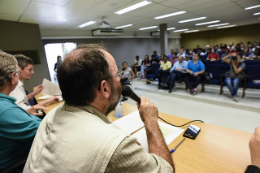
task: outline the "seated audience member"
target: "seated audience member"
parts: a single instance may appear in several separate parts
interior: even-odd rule
[[[92,44],[88,44],[77,48],[66,56],[58,72],[58,78],[63,98],[65,102],[47,115],[42,122],[38,130],[31,149],[24,169],[24,173],[31,172],[44,172],[48,173],[57,172],[147,172],[174,172],[174,165],[168,148],[164,140],[158,125],[158,109],[147,99],[143,97],[138,107],[141,118],[145,125],[149,149],[149,154],[139,145],[135,138],[118,128],[108,120],[107,115],[114,110],[119,101],[121,93],[120,79],[114,58],[106,50],[102,45]]]
[[[201,50],[200,46],[198,45],[197,44],[196,51],[198,54],[199,50]]]
[[[135,58],[134,65],[133,63],[131,67],[133,72],[134,72],[135,76],[137,75],[137,71],[140,71],[141,70],[142,60],[138,57],[140,56],[136,56]]]
[[[213,61],[220,60],[219,54],[215,53],[215,49],[211,49],[211,53],[208,55],[207,60]]]
[[[190,93],[191,95],[195,95],[197,88],[197,87],[199,83],[201,78],[200,75],[204,73],[205,69],[205,67],[203,63],[199,60],[199,56],[196,52],[193,57],[193,60],[189,61],[187,65],[187,69],[186,72],[187,72],[185,78],[185,82],[189,89],[190,89]]]
[[[177,47],[174,52],[174,53],[177,57],[178,52],[179,54]]]
[[[179,53],[178,52],[177,57],[180,55],[184,57],[185,57],[186,54],[185,53],[183,49],[181,49]]]
[[[205,49],[205,53],[209,52],[208,51],[208,49],[210,53],[210,46],[208,45],[206,45]]]
[[[178,60],[177,56],[174,54],[173,55],[169,60],[172,64],[176,63]]]
[[[221,51],[221,50],[218,45],[215,45],[214,48],[216,53],[222,52]]]
[[[236,53],[237,55],[239,53],[236,47],[235,46],[232,50],[231,52],[230,50],[230,54]]]
[[[174,84],[176,77],[185,77],[184,72],[186,71],[187,65],[187,61],[184,61],[184,59],[181,55],[180,57],[179,55],[178,60],[173,66],[171,69],[171,72],[167,79],[169,84],[169,93],[171,93],[173,89],[174,85]]]
[[[185,56],[185,61],[188,61],[186,62],[190,61],[190,58],[188,56]],[[180,54],[180,56],[181,56],[181,55]]]
[[[174,50],[172,48],[170,51],[170,54],[168,54],[168,59],[172,58],[174,53]]]
[[[168,76],[170,74],[170,70],[172,66],[171,62],[167,60],[169,59],[168,58],[165,54],[163,61],[161,62],[160,69],[158,69],[153,78],[149,80],[152,82],[153,81],[157,78],[158,78],[158,87],[160,90],[161,86],[162,78],[164,76]]]
[[[130,67],[128,67],[128,63],[127,62],[123,62],[122,65],[123,66],[121,75],[120,76],[120,82],[122,86],[126,85],[130,85],[130,81],[134,78],[135,78],[135,75]],[[123,97],[122,101],[124,101],[129,100],[125,97]]]
[[[25,90],[23,86],[23,80],[29,80],[31,79],[31,75],[34,74],[33,67],[33,62],[30,58],[20,54],[16,55],[13,56],[18,60],[19,73],[18,75],[19,79],[18,84],[15,89],[11,92],[9,96],[16,98],[16,104],[22,108],[26,110],[30,109],[32,107],[31,106],[28,101],[37,95],[42,91],[43,87],[42,85],[37,86],[35,91],[32,93],[28,95],[26,95]],[[56,100],[60,100],[55,96],[51,96],[50,98],[38,104],[38,105],[43,106],[44,106]]]
[[[151,58],[151,64],[158,64],[159,63],[159,59],[157,59],[155,55],[152,55]]]
[[[259,55],[260,49],[255,49],[255,51],[248,56],[249,57],[245,59],[250,60],[259,60],[260,58],[260,53]]]
[[[253,49],[252,44],[251,42],[248,42],[248,46],[246,47],[248,47],[248,51],[250,54],[254,52],[253,51],[252,47]]]
[[[260,42],[258,42],[257,48],[260,48]]]
[[[230,52],[233,50],[234,46],[233,42],[231,42],[227,48],[231,51]]]
[[[141,68],[140,79],[143,78],[145,78],[146,74],[146,70],[151,66],[151,61],[149,60],[149,56],[147,55],[145,55],[145,59],[143,60]]]
[[[254,52],[256,50],[257,46],[257,42],[255,42],[257,41],[253,42],[252,47],[252,52]]]
[[[158,59],[160,59],[160,55],[158,55],[156,50],[153,51],[153,55],[155,55],[156,59],[160,60]]]
[[[211,49],[207,49],[205,56],[206,55],[212,54],[211,53]]]
[[[230,49],[225,49],[225,53],[221,55],[221,59],[223,62],[223,58],[228,55],[230,55],[229,50]]]
[[[240,46],[241,51],[245,50],[243,49],[245,48],[243,43],[241,43]]]
[[[42,114],[36,113],[37,109],[41,109],[46,110],[43,106],[34,106],[27,110],[27,112],[15,103],[16,99],[9,96],[10,92],[15,89],[18,84],[19,80],[18,74],[19,70],[17,60],[11,55],[4,52],[0,52],[0,115],[0,171],[5,168],[6,168],[19,161],[26,158],[29,153],[33,140],[39,125],[40,125],[41,119],[34,115],[41,115]],[[30,114],[35,114],[31,116]]]
[[[159,64],[160,62],[160,65],[163,60],[165,55],[163,54],[160,55]]]
[[[227,48],[223,46],[220,47],[221,51],[218,52],[220,58],[221,56],[222,58],[222,54],[225,54],[225,51]]]
[[[255,131],[251,138],[249,142],[249,146],[251,159],[251,165],[250,165],[246,168],[245,173],[259,173],[260,171],[260,139],[260,127],[256,127],[258,128],[255,128]]]
[[[184,55],[190,58],[191,61],[194,51],[193,53],[191,49],[190,49],[188,53],[189,54]],[[197,50],[196,51],[197,53]],[[198,51],[199,51],[199,50],[198,49]]]
[[[237,102],[238,101],[237,97],[237,93],[239,86],[239,85],[243,79],[245,75],[243,71],[246,67],[246,64],[241,62],[242,59],[241,54],[239,54],[233,53],[230,59],[229,60],[230,55],[225,56],[223,59],[223,61],[229,64],[230,64],[230,71],[226,72],[225,75],[226,77],[225,82],[231,94],[233,100]]]
[[[248,51],[248,48],[244,48],[242,52],[242,60],[247,60],[250,54]]]
[[[202,53],[202,49],[199,49],[198,52],[199,55],[202,56],[206,55],[203,51]]]

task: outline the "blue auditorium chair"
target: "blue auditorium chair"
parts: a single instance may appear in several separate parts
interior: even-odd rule
[[[151,67],[150,74],[147,74],[146,77],[148,79],[153,78],[156,72],[160,67],[160,64],[152,64]],[[150,82],[147,82],[148,85]]]
[[[260,89],[260,85],[258,82],[258,84],[253,82],[253,80],[260,80],[260,65],[250,65],[248,69],[248,75],[246,84],[246,88],[259,89]]]

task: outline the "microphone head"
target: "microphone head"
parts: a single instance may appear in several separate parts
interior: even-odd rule
[[[132,92],[131,88],[129,86],[125,85],[121,87],[123,88],[122,89],[121,92],[122,96],[127,97],[131,96]]]

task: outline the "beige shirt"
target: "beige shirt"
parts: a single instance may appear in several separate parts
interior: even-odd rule
[[[19,80],[18,84],[14,90],[8,95],[17,99],[15,103],[20,107],[24,109],[25,110],[29,109],[30,107],[31,109],[31,106],[28,101],[27,96],[24,89],[23,84],[20,80]]]
[[[131,137],[121,130],[116,127],[108,120],[106,116],[96,109],[90,106],[78,108],[66,105],[61,105],[49,113],[43,120],[38,130],[25,166],[24,171],[25,173],[30,172],[59,172],[63,173],[78,172],[86,172],[90,173],[103,172],[107,173],[111,172],[115,173],[119,172],[148,173],[159,172],[163,173],[172,172],[172,168],[168,162],[154,154],[150,154],[144,151],[144,149],[136,143],[136,138]]]

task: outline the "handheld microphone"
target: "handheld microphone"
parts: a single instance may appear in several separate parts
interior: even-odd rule
[[[137,102],[138,102],[139,105],[140,103],[140,97],[137,96],[132,90],[129,86],[125,85],[126,86],[122,86],[122,91],[121,92],[122,96],[131,98],[132,99]]]

